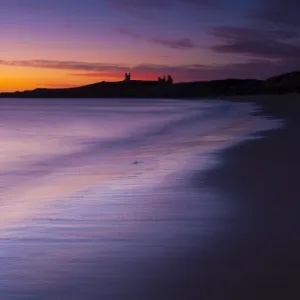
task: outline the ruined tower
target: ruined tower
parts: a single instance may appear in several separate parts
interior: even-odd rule
[[[131,78],[131,73],[125,73],[125,80],[123,81],[127,82],[130,82]]]

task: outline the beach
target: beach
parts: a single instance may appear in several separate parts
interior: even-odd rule
[[[168,297],[174,299],[185,299],[181,292],[185,289],[187,299],[295,299],[300,297],[299,288],[300,266],[299,254],[300,248],[299,201],[300,197],[299,182],[300,158],[299,159],[300,143],[299,136],[300,124],[299,95],[294,95],[268,96],[233,97],[232,101],[249,101],[261,104],[259,114],[269,117],[283,118],[284,126],[278,129],[257,133],[261,138],[240,143],[221,152],[218,156],[223,163],[206,172],[196,173],[192,180],[195,185],[217,191],[227,205],[236,210],[223,218],[224,228],[228,225],[227,230],[219,235],[218,239],[211,245],[211,249],[205,252],[197,251],[172,263],[172,268],[184,270],[180,276],[174,276],[170,284],[175,288]],[[283,109],[279,109],[283,101],[287,101]]]
[[[35,99],[27,109],[30,117],[22,117],[25,108],[2,101],[2,108],[7,107],[2,119],[2,136],[15,134],[15,138],[2,154],[2,161],[7,162],[6,171],[1,174],[2,223],[0,249],[1,257],[0,296],[8,300],[42,299],[200,299],[280,299],[297,295],[297,286],[300,270],[298,255],[300,247],[297,217],[299,196],[297,175],[300,162],[298,156],[300,145],[298,139],[299,123],[294,109],[292,116],[271,113],[251,104],[216,101],[161,101],[138,104],[129,100],[126,105],[92,102],[72,104],[71,115],[68,104],[49,103],[43,107]],[[13,160],[9,154],[22,137],[33,144],[21,150],[26,156],[17,155],[18,161]],[[40,142],[46,135],[51,142],[51,152]],[[10,122],[9,114],[20,117],[18,126]],[[113,118],[115,123],[114,127],[107,125]],[[50,122],[55,117],[57,128]],[[26,134],[15,130],[22,127]],[[42,129],[36,132],[37,123]],[[38,161],[32,159],[42,154]],[[101,111],[102,120],[96,111]],[[138,118],[132,122],[133,114]],[[99,128],[105,128],[99,135]]]
[[[0,0],[0,235],[0,300],[300,300],[300,16],[300,0],[223,0]]]

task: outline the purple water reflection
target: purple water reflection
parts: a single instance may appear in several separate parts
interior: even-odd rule
[[[214,163],[211,154],[244,138],[253,132],[278,126],[277,122],[248,115],[252,109],[251,105],[213,101],[117,100],[43,100],[39,99],[25,100],[0,100],[0,199],[1,203],[0,234],[0,298],[5,300],[34,299],[119,299],[138,299],[142,297],[138,288],[148,281],[148,274],[167,263],[170,257],[179,255],[193,247],[194,240],[203,241],[203,249],[216,232],[222,230],[217,218],[231,210],[206,191],[192,188],[186,184],[185,175],[194,170],[205,169]]]

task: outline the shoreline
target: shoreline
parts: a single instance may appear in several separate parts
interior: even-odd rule
[[[234,235],[232,243],[233,247],[223,259],[226,265],[231,265],[236,271],[238,286],[230,288],[232,292],[241,291],[249,291],[249,295],[243,299],[283,299],[289,297],[300,297],[300,293],[295,280],[300,277],[300,261],[298,257],[300,250],[300,227],[298,223],[298,214],[300,207],[300,192],[298,180],[300,165],[300,142],[298,138],[300,130],[300,115],[299,110],[294,110],[299,104],[293,103],[294,99],[286,99],[294,105],[285,111],[279,111],[277,105],[272,105],[269,98],[264,100],[267,105],[262,107],[260,114],[284,117],[285,122],[282,128],[260,133],[263,138],[242,143],[224,151],[220,155],[224,163],[214,169],[207,172],[204,176],[204,181],[206,185],[210,186],[220,194],[227,195],[231,204],[239,209],[235,225],[240,227]]]

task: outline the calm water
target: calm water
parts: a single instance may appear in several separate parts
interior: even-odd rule
[[[173,259],[194,250],[197,240],[197,251],[205,251],[214,239],[225,230],[222,218],[233,209],[222,202],[222,197],[206,190],[204,186],[193,187],[187,179],[191,173],[213,167],[216,162],[213,154],[247,137],[252,133],[277,126],[276,122],[249,115],[254,108],[247,104],[236,104],[215,101],[115,100],[86,100],[82,99],[56,100],[27,100],[1,99],[0,107],[0,299],[6,300],[115,299],[159,299],[151,295],[151,286],[156,284],[155,279]],[[161,287],[161,300],[164,290],[171,289],[171,283]]]

